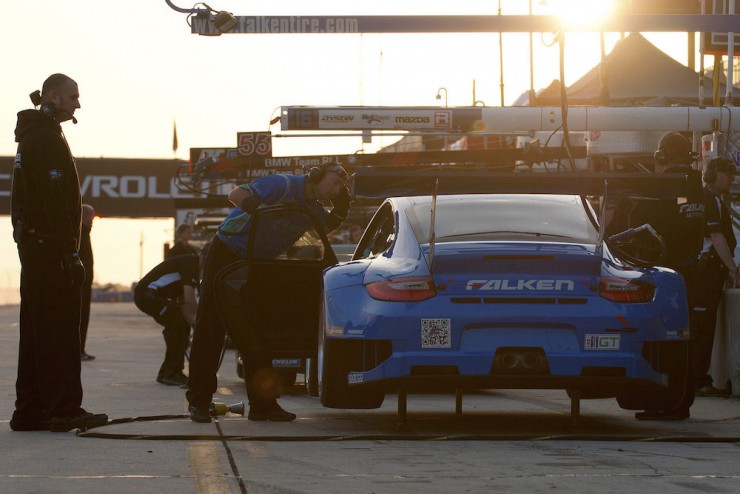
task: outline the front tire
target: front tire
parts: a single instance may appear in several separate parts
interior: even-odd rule
[[[314,397],[319,397],[318,382],[318,371],[317,366],[318,358],[307,358],[306,365],[304,381],[308,395]]]

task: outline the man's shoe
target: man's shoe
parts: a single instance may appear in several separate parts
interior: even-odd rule
[[[190,417],[193,422],[202,423],[211,423],[211,416],[207,407],[190,406],[189,409]]]
[[[271,421],[286,422],[296,420],[296,415],[281,408],[279,405],[275,404],[274,407],[266,410],[261,410],[253,408],[250,408],[248,415],[248,419],[254,421]]]
[[[48,431],[50,426],[49,420],[40,418],[31,420],[27,419],[21,419],[17,418],[14,413],[13,418],[9,421],[10,428],[14,431]]]
[[[158,377],[157,382],[167,385],[174,386],[178,386],[187,385],[188,377],[181,373],[174,375],[170,376]]]
[[[699,397],[725,397],[729,395],[728,391],[716,388],[710,385],[711,386],[702,386],[697,390],[695,395]]]
[[[80,415],[69,417],[53,417],[50,421],[49,430],[53,432],[67,432],[73,429],[79,429],[84,432],[85,430],[104,425],[108,423],[108,416],[105,414],[94,414],[85,412]]]
[[[643,412],[639,412],[634,415],[637,420],[648,421],[674,421],[686,419],[690,417],[690,413],[688,409],[676,409],[674,410],[646,410]]]
[[[90,361],[95,359],[96,357],[92,355],[88,354],[84,352],[81,352],[81,361]]]

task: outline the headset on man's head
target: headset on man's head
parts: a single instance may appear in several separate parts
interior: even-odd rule
[[[308,174],[309,181],[314,184],[317,184],[323,180],[327,173],[334,173],[340,176],[345,182],[348,178],[348,175],[345,169],[340,165],[336,163],[327,163],[314,167],[310,167]]]
[[[691,151],[691,141],[685,136],[678,132],[669,132],[661,137],[658,148],[654,153],[654,159],[659,165],[664,166],[670,163],[681,164],[690,164],[698,159],[702,155]]]

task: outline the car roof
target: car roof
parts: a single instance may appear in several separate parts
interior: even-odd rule
[[[437,196],[437,204],[452,203],[463,200],[467,202],[509,202],[516,203],[524,201],[531,201],[534,199],[539,199],[549,202],[569,203],[574,201],[574,199],[580,200],[580,196],[574,195],[546,194],[462,194],[460,195],[451,195]],[[393,197],[388,199],[399,207],[404,208],[417,205],[430,204],[432,200],[432,196],[412,196],[410,197]]]

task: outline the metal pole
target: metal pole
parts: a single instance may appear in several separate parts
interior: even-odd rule
[[[530,95],[529,104],[532,105],[533,104],[532,97],[535,93],[534,88],[534,78],[533,45],[533,34],[531,31],[529,34],[529,53],[530,75]],[[533,13],[532,8],[532,0],[529,0],[529,13],[530,17]]]
[[[700,107],[704,106],[705,87],[704,62],[705,40],[705,36],[704,32],[700,32],[700,46],[699,50],[700,54],[699,85],[698,103]],[[701,15],[705,14],[706,5],[705,4],[706,0],[701,0]]]
[[[728,59],[727,78],[726,87],[725,106],[733,106],[733,95],[734,73],[733,75],[734,67],[734,32],[728,32],[728,45],[727,49],[728,53]],[[733,15],[735,14],[735,0],[729,0],[729,10],[728,14]]]
[[[600,62],[599,66],[600,86],[600,98],[602,106],[609,106],[610,95],[609,91],[608,70],[606,61],[605,40],[604,31],[599,33],[600,45]]]
[[[140,231],[140,240],[139,245],[140,249],[140,254],[139,279],[143,278],[143,268],[144,260],[143,262],[144,252],[144,235],[143,231]]]
[[[503,33],[499,31],[499,41],[500,63],[500,91],[501,107],[505,106],[504,101],[504,75],[503,52]],[[501,0],[499,0],[498,5],[498,15],[500,16],[502,12],[501,9]],[[472,104],[475,105],[475,97]]]

